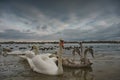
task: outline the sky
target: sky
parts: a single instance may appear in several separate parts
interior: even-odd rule
[[[41,41],[58,40],[60,39],[77,41],[82,40],[120,40],[120,0],[0,0],[0,41],[9,41],[13,40],[20,41]]]

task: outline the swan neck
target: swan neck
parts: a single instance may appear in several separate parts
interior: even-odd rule
[[[59,47],[58,58],[58,74],[60,74],[58,75],[63,74],[63,70],[62,63],[62,47],[59,43]]]

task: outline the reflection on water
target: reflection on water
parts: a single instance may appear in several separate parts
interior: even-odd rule
[[[52,80],[96,80],[94,78],[93,71],[92,67],[86,68],[76,69],[64,67],[64,74],[59,76],[51,76],[38,73],[34,72],[30,69],[28,68],[30,68],[26,60],[25,62],[21,61],[20,61],[20,62],[24,67],[26,71],[25,72],[25,73],[28,72],[26,75],[23,76],[28,76],[28,75],[34,79],[41,78],[39,79],[45,80],[49,80],[47,79]],[[20,74],[18,75],[24,75],[22,74],[24,73]],[[30,80],[32,80],[31,78]]]
[[[93,46],[93,48],[95,51],[95,60],[91,59],[93,62],[92,68],[73,69],[69,68],[64,68],[64,74],[60,76],[51,76],[45,75],[38,73],[35,72],[30,69],[29,64],[25,61],[21,60],[18,56],[9,55],[5,57],[4,58],[1,54],[0,57],[0,80],[33,80],[120,80],[120,63],[119,65],[120,61],[120,44],[89,44],[85,44],[88,46]],[[27,46],[29,45],[18,45],[18,47],[15,47],[14,43],[12,46],[12,44],[8,47],[13,47],[13,50],[18,50],[20,46],[21,47],[27,47],[26,51],[27,50],[31,49]],[[71,50],[65,50],[66,56],[68,56],[69,57],[71,53]],[[51,50],[46,50],[43,52],[53,52],[55,49]],[[6,47],[9,45],[2,45],[2,47]],[[44,45],[47,46],[48,48],[48,45]],[[67,46],[66,44],[65,46]],[[42,54],[42,51],[41,52]]]
[[[88,68],[74,69],[66,68],[65,71],[64,75],[71,76],[71,78],[73,78],[75,80],[94,80],[95,77],[94,77],[92,68],[90,67]]]
[[[106,55],[102,57],[104,58],[97,59],[94,61],[93,62],[92,68],[73,69],[64,67],[64,74],[60,76],[50,76],[34,72],[35,71],[32,71],[27,61],[22,59],[21,59],[17,56],[8,55],[7,57],[2,57],[4,56],[0,55],[0,80],[23,80],[21,79],[26,80],[120,80],[120,75],[119,77],[120,71],[120,64],[117,63],[120,63],[120,58],[119,59],[118,57],[120,57],[120,56],[120,55],[117,55],[112,54],[110,55]],[[115,58],[108,59],[111,57],[111,56]],[[105,57],[106,56],[108,57]],[[117,56],[117,58],[116,57]]]
[[[23,79],[28,80],[94,80],[94,77],[93,72],[91,66],[90,68],[86,68],[76,69],[68,68],[64,67],[64,74],[59,76],[51,76],[42,74],[32,71],[32,70],[29,65],[27,61],[25,59],[25,61],[20,59],[19,57],[13,56],[8,56],[6,57],[0,57],[0,58],[4,58],[2,59],[6,62],[1,62],[0,69],[0,76],[2,80],[19,80]],[[13,63],[13,59],[15,60]],[[14,58],[15,57],[17,58]]]

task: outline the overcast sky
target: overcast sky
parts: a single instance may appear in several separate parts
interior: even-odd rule
[[[0,40],[36,40],[34,41],[43,40],[58,40],[61,38],[65,40],[120,40],[120,0],[0,0]]]

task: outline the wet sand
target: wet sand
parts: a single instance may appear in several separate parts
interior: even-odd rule
[[[34,72],[30,69],[29,64],[28,65],[27,61],[21,59],[17,56],[9,55],[6,57],[5,57],[1,55],[0,56],[0,80],[23,80],[21,79],[26,80],[120,80],[120,54],[118,53],[95,53],[95,57],[97,58],[93,59],[91,57],[91,59],[93,63],[92,67],[91,68],[83,69],[76,69],[64,68],[64,74],[60,76],[50,76]],[[71,55],[68,56],[71,57]]]

